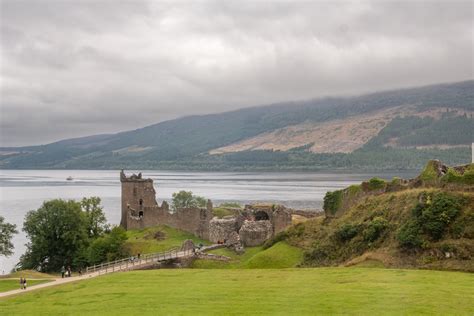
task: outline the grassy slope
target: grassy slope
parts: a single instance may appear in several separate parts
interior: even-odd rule
[[[208,242],[200,239],[189,233],[166,226],[157,226],[140,230],[131,230],[127,231],[128,240],[125,245],[130,251],[132,255],[149,253],[166,251],[175,247],[180,247],[185,240],[191,239],[196,243],[210,244]],[[158,240],[153,237],[157,231],[163,232],[165,238],[162,240]]]
[[[3,292],[12,290],[19,289],[19,279],[0,279],[0,292]],[[28,287],[39,284],[51,281],[49,280],[36,280],[28,279],[27,277],[27,285]]]
[[[474,242],[471,236],[456,239],[447,234],[438,242],[427,242],[423,249],[415,253],[408,253],[401,251],[396,237],[399,229],[411,216],[412,210],[418,202],[418,198],[421,192],[440,193],[440,189],[413,189],[409,190],[364,198],[339,218],[327,221],[322,218],[310,220],[291,229],[289,243],[311,251],[317,246],[328,253],[327,257],[319,256],[320,260],[309,260],[306,264],[311,265],[365,264],[362,261],[379,261],[379,265],[390,267],[418,267],[455,270],[474,271],[474,259],[449,258],[449,259],[436,257],[433,253],[439,253],[444,247],[454,248],[455,253],[459,254],[464,251],[465,258],[470,250],[474,248]],[[345,242],[334,242],[334,234],[344,225],[366,226],[376,217],[385,219],[389,225],[379,238],[372,242],[365,242],[361,231],[353,238]],[[451,224],[451,228],[460,224],[464,226],[465,235],[471,235],[474,228],[474,194],[450,192],[455,196],[465,196],[466,202],[461,213],[455,221]]]
[[[216,315],[277,314],[283,315],[322,314],[440,314],[474,314],[474,308],[474,275],[465,273],[411,270],[397,270],[354,268],[321,268],[310,269],[183,270],[160,270],[119,273],[85,281],[54,287],[0,300],[0,309],[6,315],[125,315],[212,314]]]
[[[254,268],[258,269],[271,268],[289,268],[297,266],[302,261],[303,253],[301,249],[291,246],[284,242],[279,242],[270,248],[265,250],[261,247],[256,247],[246,248],[244,254],[240,255],[229,249],[218,249],[210,252],[210,253],[227,256],[233,259],[229,262],[226,262],[210,260],[205,260],[199,259],[194,261],[192,266],[193,268],[218,269]]]
[[[301,249],[291,246],[284,242],[280,242],[263,251],[258,253],[249,259],[245,264],[245,268],[285,268],[294,267],[300,263],[303,257],[303,253]]]

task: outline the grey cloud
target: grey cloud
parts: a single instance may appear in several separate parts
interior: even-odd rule
[[[344,95],[409,86],[469,79],[474,78],[473,53],[473,3],[448,1],[398,2],[369,1],[357,2],[306,2],[207,1],[203,2],[109,1],[18,1],[2,0],[1,7],[0,146],[9,146],[46,143],[64,138],[122,131],[185,115],[218,112],[259,104],[332,95]]]

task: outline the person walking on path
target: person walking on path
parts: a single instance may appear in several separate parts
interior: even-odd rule
[[[25,277],[23,280],[23,289],[26,290],[27,286],[27,281]]]
[[[64,264],[61,268],[61,273],[63,279],[65,276],[65,269]]]
[[[23,279],[21,276],[20,281],[20,289],[23,289]]]

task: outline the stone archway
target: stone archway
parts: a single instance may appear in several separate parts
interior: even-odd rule
[[[261,211],[256,211],[255,214],[255,221],[269,220],[270,218],[268,214],[264,211],[259,210]]]

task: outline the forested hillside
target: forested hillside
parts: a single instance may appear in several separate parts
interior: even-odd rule
[[[231,112],[199,116],[190,116],[164,122],[131,131],[108,135],[99,135],[67,140],[41,146],[14,148],[0,148],[0,168],[147,168],[211,170],[267,170],[296,169],[301,170],[327,168],[372,168],[384,169],[391,168],[419,168],[427,159],[438,158],[452,164],[462,163],[470,160],[470,144],[473,140],[474,80],[458,83],[382,92],[354,97],[342,97],[283,103],[243,109]],[[324,147],[324,140],[310,138],[284,151],[271,148],[267,150],[254,149],[211,155],[211,151],[256,137],[301,124],[309,125],[315,130],[325,123],[330,130],[332,122],[339,122],[340,126],[347,126],[354,117],[365,117],[389,111],[391,116],[380,116],[381,123],[378,129],[374,129],[373,137],[366,133],[363,139],[356,139],[360,144],[352,150],[338,151],[329,146]],[[314,153],[313,146],[323,146],[323,150]],[[366,123],[362,121],[357,128],[363,130]],[[337,137],[338,130],[334,127],[331,131]]]

